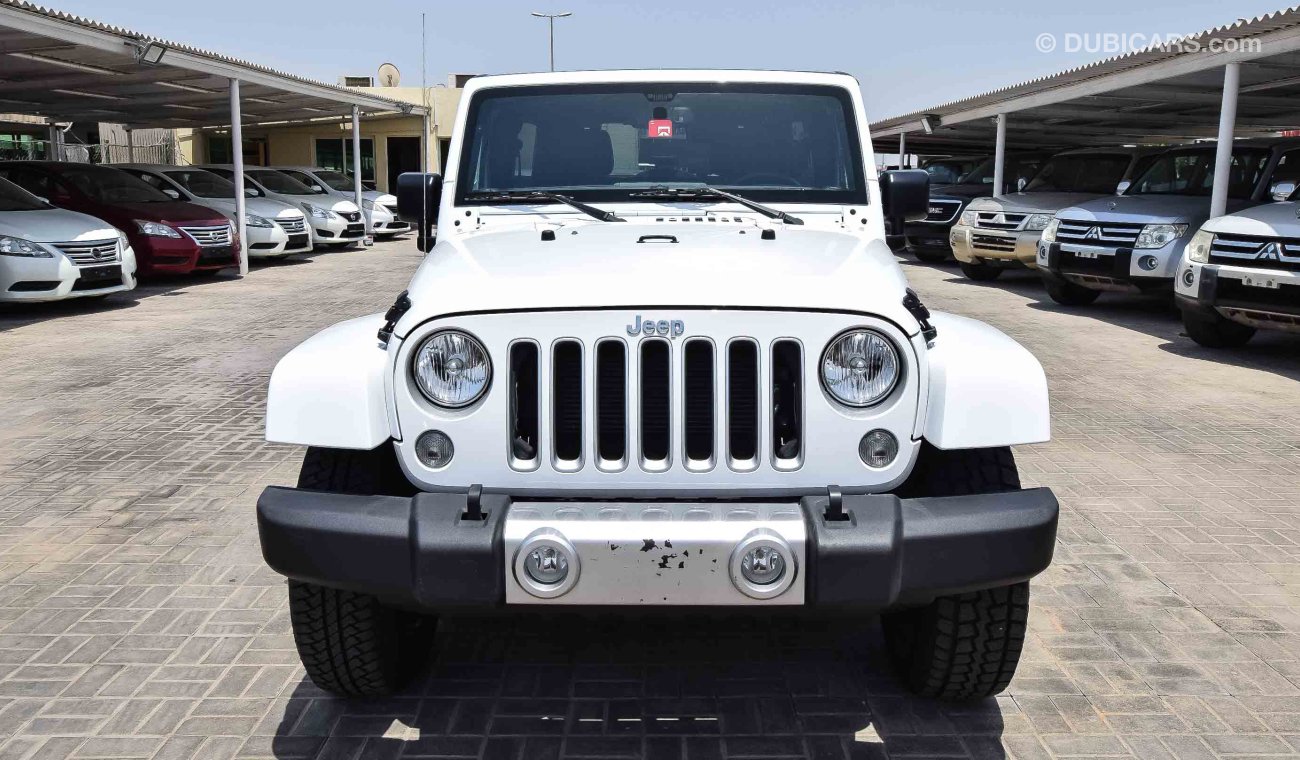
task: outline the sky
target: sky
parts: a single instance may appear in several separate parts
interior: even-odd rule
[[[1000,0],[990,3],[925,0],[749,0],[479,0],[472,2],[393,0],[232,0],[162,4],[155,0],[39,0],[61,10],[332,83],[342,75],[374,75],[382,62],[398,65],[404,86],[421,83],[421,13],[426,14],[428,83],[446,83],[448,73],[504,73],[547,69],[547,24],[529,11],[574,13],[555,22],[557,69],[683,67],[824,70],[849,72],[861,82],[870,120],[908,113],[1111,56],[1103,50],[1086,50],[1101,44],[1101,34],[1163,36],[1191,33],[1281,9],[1280,0],[1149,0],[1092,0],[1066,3],[1055,0]],[[1052,34],[1058,45],[1052,53],[1041,53],[1035,44],[1042,34]]]

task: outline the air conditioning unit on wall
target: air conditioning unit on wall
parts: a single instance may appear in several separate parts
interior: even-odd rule
[[[375,87],[374,77],[370,76],[343,76],[339,78],[339,84],[346,87]]]

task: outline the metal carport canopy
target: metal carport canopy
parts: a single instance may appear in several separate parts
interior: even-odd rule
[[[58,122],[84,121],[122,123],[132,127],[193,128],[230,125],[229,81],[240,81],[246,124],[350,117],[355,105],[365,114],[390,113],[425,114],[423,107],[310,80],[244,61],[38,6],[23,0],[0,0],[0,112],[39,115]],[[152,64],[139,60],[145,48],[163,52],[159,62]]]
[[[1168,144],[1218,136],[1227,65],[1239,63],[1240,83],[1237,93],[1236,137],[1265,135],[1300,127],[1300,8],[1293,8],[1205,31],[1182,39],[1197,46],[1148,48],[968,98],[874,122],[870,129],[877,152],[896,153],[903,133],[909,154],[993,153],[997,116],[1005,115],[1007,149],[1130,144]],[[1209,52],[1210,41],[1217,40],[1222,52]]]

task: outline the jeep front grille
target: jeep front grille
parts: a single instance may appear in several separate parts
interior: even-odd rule
[[[614,473],[633,465],[647,472],[667,472],[678,457],[687,470],[711,471],[722,459],[732,471],[756,469],[765,450],[777,468],[795,469],[803,456],[803,348],[796,340],[775,340],[768,358],[772,386],[765,391],[760,386],[762,353],[756,340],[738,337],[720,347],[708,338],[692,338],[681,342],[648,337],[630,345],[621,338],[609,337],[598,340],[590,353],[579,340],[561,339],[549,346],[549,398],[541,398],[542,357],[537,344],[527,340],[517,341],[510,347],[508,386],[510,390],[509,459],[514,469],[529,470],[539,467],[543,440],[548,444],[554,469],[572,473],[590,467]],[[593,430],[596,462],[584,462],[582,451],[591,450],[583,439],[584,431]],[[771,420],[770,441],[760,441],[764,403]],[[680,384],[682,419],[673,419],[674,384]],[[543,429],[539,403],[550,404],[549,429]],[[637,415],[636,440],[629,442],[630,414]],[[583,392],[588,378],[595,380],[592,394]],[[716,398],[718,388],[725,388],[725,399]],[[725,373],[723,383],[718,383],[718,372]],[[630,350],[637,358],[633,370]]]
[[[1097,222],[1061,219],[1056,237],[1056,242],[1108,247],[1130,247],[1134,245],[1144,225],[1139,223]]]

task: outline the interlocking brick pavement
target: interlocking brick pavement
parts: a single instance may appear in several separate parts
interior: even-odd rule
[[[1053,393],[1053,443],[1016,451],[1025,482],[1055,488],[1064,508],[1055,565],[1034,583],[1030,642],[1011,690],[996,699],[955,708],[902,694],[885,670],[879,632],[872,626],[789,620],[457,620],[443,623],[437,660],[407,693],[393,699],[349,704],[329,698],[304,679],[292,647],[282,582],[260,561],[252,504],[263,486],[294,481],[301,451],[260,440],[265,381],[276,359],[318,328],[387,306],[419,260],[407,242],[256,269],[247,280],[176,280],[103,302],[0,309],[0,758],[699,758],[1060,757],[1218,758],[1300,756],[1300,337],[1263,334],[1241,352],[1210,353],[1181,338],[1175,312],[1156,302],[1107,295],[1094,308],[1070,310],[1047,303],[1032,275],[1009,276],[991,286],[967,283],[952,268],[905,265],[929,306],[988,320],[1028,346],[1045,363]]]

